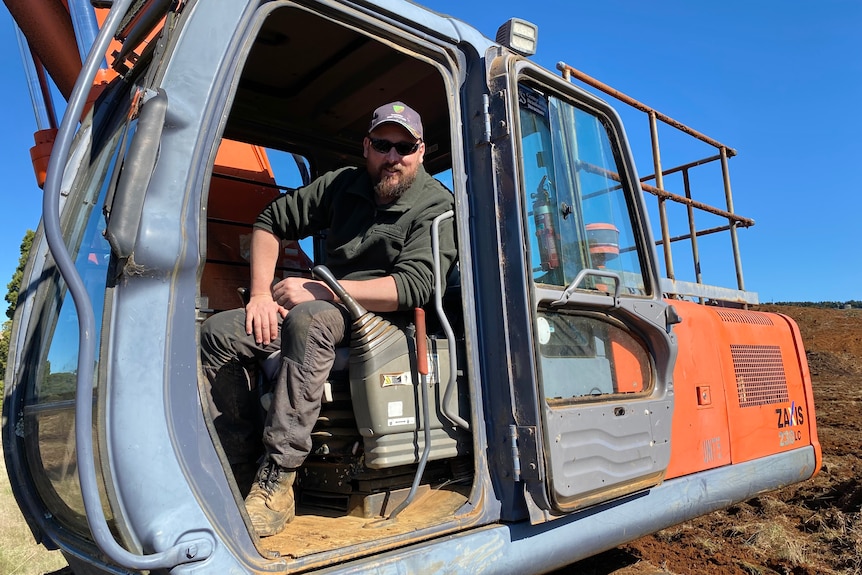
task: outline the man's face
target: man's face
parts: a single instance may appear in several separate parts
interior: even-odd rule
[[[424,161],[425,144],[421,141],[413,152],[403,155],[399,153],[396,147],[408,149],[418,141],[405,128],[393,123],[385,123],[379,126],[364,139],[363,145],[367,168],[373,182],[377,201],[382,205],[394,202],[411,186],[416,177],[419,167]],[[378,147],[390,147],[388,151],[384,153],[375,148],[373,141],[377,141]],[[393,147],[389,144],[399,144]]]

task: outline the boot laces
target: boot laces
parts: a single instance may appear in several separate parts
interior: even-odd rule
[[[278,485],[282,469],[279,465],[271,461],[266,464],[266,465],[261,472],[258,481],[260,487],[268,491],[272,491]]]

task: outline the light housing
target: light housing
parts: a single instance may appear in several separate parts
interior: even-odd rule
[[[523,56],[530,56],[535,54],[537,47],[538,29],[537,25],[522,19],[516,18],[511,18],[500,27],[497,32],[496,39],[498,43]]]

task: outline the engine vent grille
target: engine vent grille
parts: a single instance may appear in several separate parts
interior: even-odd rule
[[[740,323],[760,325],[774,325],[770,316],[760,313],[749,312],[737,310],[723,309],[716,310],[719,317],[726,323]]]
[[[735,373],[740,407],[749,407],[780,403],[786,403],[788,399],[788,391],[785,371],[781,356],[781,352],[779,346],[759,345],[730,345]]]

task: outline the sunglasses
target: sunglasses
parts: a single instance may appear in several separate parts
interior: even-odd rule
[[[406,156],[415,153],[419,148],[421,141],[413,142],[392,142],[385,139],[369,138],[372,148],[376,151],[382,154],[387,154],[394,147],[397,154],[401,156]]]

